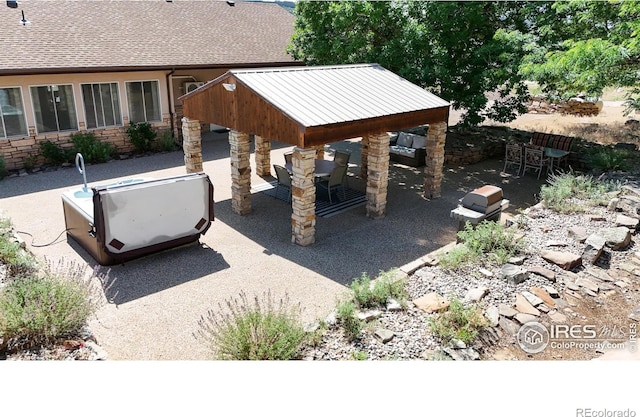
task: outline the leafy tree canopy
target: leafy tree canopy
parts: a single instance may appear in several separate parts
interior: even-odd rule
[[[631,94],[628,98],[631,110],[639,108],[637,99],[632,98],[640,93],[637,87],[640,80],[640,45],[638,37],[640,33],[640,2],[635,0],[587,1],[572,0],[553,3],[544,13],[531,15],[535,23],[535,43],[523,60],[521,70],[523,76],[538,82],[546,93],[559,98],[566,98],[581,92],[593,97],[601,97],[604,87],[631,87]]]
[[[311,65],[321,65],[375,62],[451,102],[454,109],[464,109],[463,123],[478,124],[488,118],[499,121],[509,121],[525,110],[523,104],[529,96],[519,69],[522,58],[531,48],[532,37],[523,30],[527,25],[526,16],[527,2],[458,2],[362,1],[336,2],[300,1],[296,4],[296,31],[289,49],[294,58],[302,60]],[[486,92],[494,93],[490,103]]]

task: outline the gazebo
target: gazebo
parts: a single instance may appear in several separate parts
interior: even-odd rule
[[[305,246],[315,243],[315,206],[314,159],[324,157],[324,144],[360,137],[362,147],[360,177],[366,180],[367,216],[374,219],[385,216],[388,180],[390,131],[428,124],[424,192],[427,199],[440,197],[449,103],[377,64],[247,69],[231,70],[178,100],[183,103],[183,145],[187,172],[202,172],[200,121],[230,128],[229,136],[232,177],[232,210],[241,216],[251,213],[250,135],[254,135],[256,173],[260,176],[271,175],[271,139],[294,145],[292,185],[292,242]]]

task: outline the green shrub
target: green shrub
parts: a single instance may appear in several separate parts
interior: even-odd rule
[[[355,351],[351,353],[351,355],[352,359],[358,361],[363,361],[368,359],[368,355],[367,352],[363,351]]]
[[[226,308],[219,304],[219,311],[209,310],[206,316],[202,316],[198,322],[198,329],[194,336],[208,343],[216,357],[223,360],[283,360],[296,359],[306,336],[304,329],[299,320],[300,306],[290,306],[288,295],[276,302],[269,291],[260,298],[256,295],[251,302],[245,293],[241,292],[238,298],[232,298],[225,301]]]
[[[560,213],[572,213],[585,212],[592,206],[604,203],[607,199],[607,193],[619,189],[619,184],[603,181],[598,181],[590,176],[577,176],[570,172],[552,175],[548,181],[549,185],[543,185],[541,188],[540,196],[546,206],[550,209]]]
[[[137,123],[131,122],[126,131],[132,144],[137,152],[142,153],[147,152],[153,149],[154,140],[157,138],[157,134],[149,122],[145,122]]]
[[[347,338],[351,341],[357,340],[359,337],[363,328],[363,323],[357,316],[357,308],[353,300],[344,300],[338,303],[337,308],[336,316],[338,323],[342,328]]]
[[[14,279],[6,286],[0,294],[0,332],[5,340],[10,339],[16,340],[16,343],[34,345],[47,343],[59,338],[77,333],[86,323],[88,317],[95,312],[99,304],[93,293],[89,281],[84,281],[82,274],[82,269],[73,265],[65,271],[56,271],[46,268],[42,276],[33,275]]]
[[[7,176],[7,172],[5,162],[3,158],[1,156],[0,159],[0,180]]]
[[[6,265],[7,269],[7,273],[9,277],[16,277],[25,276],[35,272],[37,264],[35,258],[22,248],[19,243],[13,240],[11,230],[11,222],[7,219],[0,219],[0,264]]]
[[[48,140],[47,141],[41,142],[39,146],[41,155],[50,163],[54,165],[61,165],[67,162],[73,161],[75,154],[72,150],[65,150],[59,145]]]
[[[81,153],[85,162],[92,163],[104,163],[113,157],[115,153],[113,146],[109,143],[99,141],[93,132],[81,132],[69,135],[74,146],[73,154]]]
[[[23,161],[23,168],[29,171],[36,167],[38,156],[36,155],[30,155],[26,157],[25,157]]]
[[[522,243],[515,238],[515,229],[507,228],[499,222],[489,221],[482,221],[474,228],[470,222],[466,222],[464,230],[458,232],[457,236],[462,243],[449,252],[441,256],[439,260],[442,267],[446,268],[455,269],[464,265],[483,261],[492,262],[503,264],[511,257],[518,253],[522,248]]]
[[[162,152],[171,152],[177,150],[177,145],[175,139],[170,131],[166,130],[159,135],[156,145],[157,149]]]
[[[613,171],[629,171],[631,167],[631,162],[635,153],[625,149],[618,149],[611,147],[601,147],[599,148],[590,150],[585,156],[585,162],[590,169],[597,173]]]
[[[429,324],[433,333],[445,343],[447,343],[453,339],[459,340],[468,345],[475,339],[480,331],[489,326],[489,323],[483,315],[481,309],[474,305],[465,306],[460,300],[454,298],[447,310],[437,313],[434,317],[430,318]]]
[[[359,308],[370,308],[384,306],[391,297],[400,302],[406,298],[406,293],[404,288],[407,281],[395,278],[395,270],[393,269],[385,272],[381,271],[377,278],[372,282],[368,275],[364,272],[360,277],[355,279],[350,286],[353,291],[353,298]]]

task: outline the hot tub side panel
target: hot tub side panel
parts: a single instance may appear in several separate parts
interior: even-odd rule
[[[95,230],[93,222],[81,213],[79,209],[67,200],[62,200],[67,237],[71,237],[75,241],[97,261],[102,265],[109,265],[115,262],[106,252],[95,236]]]
[[[96,242],[103,257],[101,263],[103,265],[110,265],[120,263],[171,248],[195,242],[209,229],[211,223],[214,219],[214,212],[213,187],[207,175],[202,174],[199,179],[203,182],[204,195],[194,192],[194,197],[203,199],[204,206],[202,210],[203,217],[196,223],[191,231],[186,231],[180,236],[173,238],[166,236],[165,240],[128,250],[125,245],[116,238],[110,237],[107,216],[111,215],[110,211],[115,209],[106,203],[110,196],[105,195],[110,190],[94,189],[94,212],[96,235]],[[175,195],[169,195],[166,204],[175,204]],[[156,186],[160,193],[163,187],[159,182]],[[158,204],[150,204],[151,209],[158,209]],[[198,181],[195,173],[190,181]],[[135,215],[140,219],[144,216],[139,212]],[[138,186],[138,194],[141,192],[140,188],[149,184],[142,185]],[[171,221],[170,215],[165,221]],[[137,186],[130,186],[132,191]],[[150,203],[145,200],[145,204]]]

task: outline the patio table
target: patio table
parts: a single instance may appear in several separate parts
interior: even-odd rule
[[[568,155],[571,152],[553,148],[545,147],[545,155],[550,158],[549,159],[549,169],[552,173],[553,172],[553,168],[554,160],[558,160]]]
[[[314,176],[316,180],[320,178],[330,176],[333,171],[338,165],[333,161],[322,159],[315,159],[314,162],[315,168],[314,172]],[[285,163],[285,167],[289,173],[293,173],[292,163]]]

